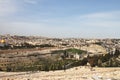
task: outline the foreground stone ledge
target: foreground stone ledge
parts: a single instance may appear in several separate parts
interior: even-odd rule
[[[72,68],[65,71],[63,70],[55,71],[43,72],[45,71],[31,72],[0,72],[0,80],[120,80],[120,68],[113,68],[115,67],[111,68],[92,68],[95,70],[91,71],[89,67],[74,67],[76,68]]]

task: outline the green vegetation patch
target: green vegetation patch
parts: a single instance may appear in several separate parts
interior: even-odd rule
[[[71,48],[70,49],[62,50],[57,50],[52,52],[52,54],[61,53],[70,53],[68,52],[72,53],[76,53],[81,54],[86,52],[84,51],[79,49]]]
[[[85,52],[85,51],[73,48],[69,49],[67,49],[66,52],[76,53],[81,54],[84,52]]]

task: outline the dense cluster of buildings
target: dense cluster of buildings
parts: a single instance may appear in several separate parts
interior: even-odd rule
[[[71,47],[78,48],[82,49],[84,47],[82,46],[87,47],[91,46],[91,43],[93,46],[93,44],[101,46],[106,49],[107,53],[112,52],[114,52],[117,47],[119,50],[120,46],[120,39],[90,39],[74,38],[60,38],[62,39],[58,38],[48,38],[44,37],[32,36],[20,36],[14,35],[16,36],[6,35],[0,35],[0,46],[8,45],[12,47],[13,46],[21,46],[25,43],[27,43],[31,45],[40,45],[45,44],[54,45],[56,47],[60,48]],[[92,47],[95,48],[95,47],[96,46]]]

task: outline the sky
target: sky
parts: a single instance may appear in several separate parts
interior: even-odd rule
[[[62,38],[120,38],[120,0],[0,0],[0,35],[3,34],[19,35],[32,36],[30,35],[37,36],[53,37]]]

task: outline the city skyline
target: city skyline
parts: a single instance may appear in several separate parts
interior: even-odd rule
[[[21,35],[32,35],[37,36],[56,37],[66,37],[85,38],[120,38],[120,4],[119,6],[120,1],[118,0],[18,0],[0,0],[0,34],[4,34]]]

